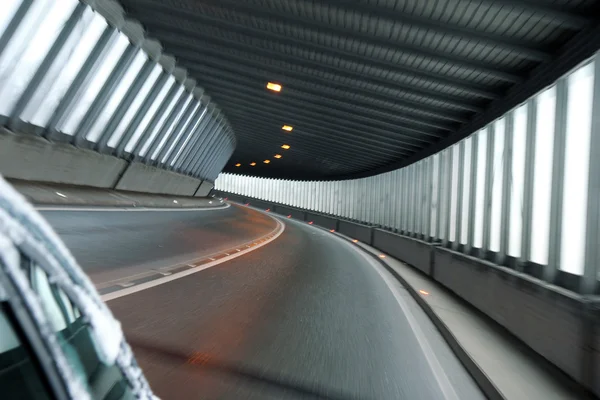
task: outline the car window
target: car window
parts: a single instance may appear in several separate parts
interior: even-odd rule
[[[41,400],[52,399],[49,388],[45,383],[42,372],[30,348],[24,344],[18,334],[17,325],[9,316],[8,307],[6,304],[0,303],[0,386],[2,389],[2,398],[18,400],[40,399]]]
[[[30,262],[28,266],[31,285],[34,291],[40,296],[46,316],[53,326],[62,349],[71,367],[88,386],[87,388],[92,398],[97,399],[116,400],[133,398],[130,387],[118,366],[104,364],[100,359],[94,345],[90,324],[86,320],[80,311],[70,300],[66,293],[49,281],[47,274],[43,269]]]

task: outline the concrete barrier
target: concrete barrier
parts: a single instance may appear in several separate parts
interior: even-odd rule
[[[356,223],[348,221],[339,220],[338,227],[338,231],[343,234],[364,243],[371,245],[372,243],[372,232],[373,228],[369,226]]]
[[[37,136],[22,134],[15,134],[3,128],[0,128],[0,172],[4,177],[23,180],[36,181],[89,186],[103,188],[112,188],[128,165],[127,161],[111,156],[98,153],[90,150],[80,149],[68,144],[50,142],[43,138]]]
[[[150,166],[141,163],[133,162],[129,166],[116,185],[115,189],[120,190],[151,193],[166,194],[171,194],[189,196],[193,196],[198,188],[201,184],[201,180],[184,175]]]
[[[195,194],[196,197],[204,197],[208,196],[210,192],[213,188],[214,184],[208,181],[203,181],[199,186]]]
[[[430,276],[432,272],[432,254],[433,245],[427,242],[379,229],[374,229],[373,234],[373,241],[372,245],[380,250],[417,268]]]
[[[331,230],[338,230],[338,220],[332,217],[322,215],[313,213],[308,213],[307,211],[306,216],[306,221],[312,221],[315,225]]]
[[[197,207],[210,208],[224,207],[224,203],[213,199],[184,196],[121,191],[86,186],[16,180],[9,180],[10,184],[33,204],[49,206],[81,206],[136,207],[181,208]]]
[[[278,214],[285,216],[291,216],[291,219],[292,218],[304,221],[305,219],[305,212],[302,211],[297,209],[279,205],[275,205],[275,212]]]
[[[274,211],[272,203],[269,203],[261,200],[253,199],[249,199],[248,202],[251,206],[261,209],[265,210],[269,209],[270,211]]]
[[[553,363],[577,381],[600,395],[600,370],[600,336],[598,332],[600,315],[600,302],[586,299],[574,293],[545,283],[528,275],[444,248],[437,247],[434,251],[435,269],[433,278],[493,319],[545,358]]]

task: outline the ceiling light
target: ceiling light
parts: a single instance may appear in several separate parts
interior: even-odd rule
[[[267,89],[277,92],[279,92],[282,90],[282,86],[279,84],[271,82],[268,82],[267,85]]]
[[[268,164],[270,163],[270,160],[266,159],[268,160],[264,160],[263,163]]]
[[[279,154],[275,154],[274,157],[274,158],[279,159],[283,157]]]
[[[236,165],[235,163],[235,167],[240,167],[241,165],[241,163],[237,163]]]
[[[250,162],[250,166],[256,166],[256,162],[252,162],[251,164]]]
[[[290,145],[285,144],[280,147],[286,150],[290,149]]]
[[[283,125],[281,129],[285,131],[291,132],[293,129],[293,127],[288,125]]]
[[[429,295],[429,292],[428,292],[424,290],[419,290],[419,294],[420,293],[424,295]]]

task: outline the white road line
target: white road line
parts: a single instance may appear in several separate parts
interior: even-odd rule
[[[285,231],[285,224],[275,218],[271,217],[277,222],[277,226],[272,237],[266,241],[254,247],[247,249],[241,251],[225,257],[218,260],[214,261],[170,275],[147,282],[136,285],[120,290],[106,294],[101,296],[102,300],[106,302],[118,298],[160,285],[195,273],[241,256],[268,244],[278,238]]]
[[[389,272],[372,258],[367,251],[349,242],[335,234],[327,236],[335,239],[359,254],[368,264],[372,266],[381,277],[392,293],[408,322],[430,368],[444,399],[447,400],[460,400],[452,384],[425,336],[418,322],[402,296],[394,286],[397,282]],[[310,225],[312,228],[319,229],[321,228]]]
[[[366,250],[352,244],[336,235],[332,235],[336,239],[352,249],[359,254],[372,266],[381,277],[392,293],[407,320],[431,370],[442,393],[445,400],[460,400],[454,388],[431,346],[424,334],[418,322],[403,297],[394,286],[397,282],[390,273],[372,258],[369,255]]]
[[[227,202],[224,206],[205,208],[154,208],[132,207],[79,207],[67,206],[63,207],[59,206],[43,206],[35,207],[37,211],[61,211],[70,212],[74,211],[97,212],[145,212],[143,211],[152,212],[179,212],[202,211],[214,211],[221,210],[231,207]]]

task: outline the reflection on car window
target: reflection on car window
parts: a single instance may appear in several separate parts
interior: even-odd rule
[[[28,268],[32,288],[40,296],[46,316],[53,326],[62,349],[72,368],[88,385],[88,389],[92,398],[112,400],[133,398],[131,391],[124,376],[116,365],[106,365],[100,360],[96,351],[91,333],[91,328],[89,324],[64,292],[49,281],[45,271],[34,264],[29,263]]]
[[[6,304],[0,303],[0,386],[2,389],[2,398],[19,400],[32,399],[39,399],[43,400],[50,399],[48,387],[44,383],[40,369],[29,348],[23,344],[17,333],[16,324],[9,318],[8,309]]]

